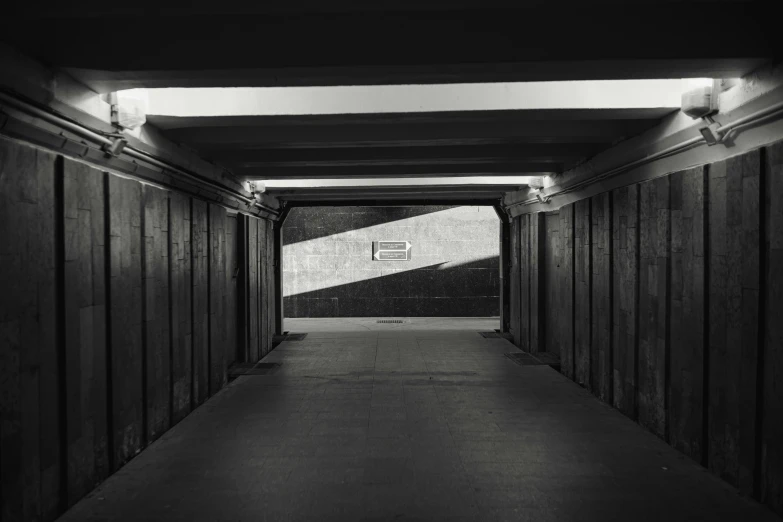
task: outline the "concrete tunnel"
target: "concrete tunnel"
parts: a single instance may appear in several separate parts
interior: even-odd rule
[[[506,3],[500,0],[358,2],[354,0],[163,5],[142,0],[124,5],[86,0],[77,5],[30,1],[2,8],[0,39],[0,521],[439,521],[782,520],[783,502],[783,74],[772,5],[756,0],[640,0],[632,6],[611,0]]]

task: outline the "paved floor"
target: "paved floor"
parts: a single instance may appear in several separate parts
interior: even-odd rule
[[[355,520],[556,521],[780,521],[772,513],[744,498],[718,479],[547,366],[516,366],[502,354],[517,350],[504,339],[484,339],[475,332],[496,329],[497,320],[467,319],[420,319],[404,325],[380,325],[370,320],[286,320],[287,330],[310,333],[304,341],[283,343],[263,361],[282,363],[274,375],[242,376],[161,438],[60,519],[64,521],[253,521],[274,520],[351,521]]]

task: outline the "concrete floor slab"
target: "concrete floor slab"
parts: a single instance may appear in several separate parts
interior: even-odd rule
[[[60,521],[224,521],[305,520],[602,521],[779,520],[774,514],[750,500],[548,366],[518,366],[502,355],[517,349],[503,339],[484,339],[476,332],[496,329],[497,319],[412,319],[403,324],[380,324],[365,318],[347,320],[287,319],[286,329],[309,334],[303,341],[284,342],[263,360],[282,364],[274,374],[240,376],[66,513]]]

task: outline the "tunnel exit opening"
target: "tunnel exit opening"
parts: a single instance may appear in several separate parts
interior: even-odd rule
[[[283,317],[288,318],[376,318],[469,317],[493,318],[501,329],[501,221],[491,205],[392,205],[360,203],[352,206],[299,206],[292,208],[281,228]]]

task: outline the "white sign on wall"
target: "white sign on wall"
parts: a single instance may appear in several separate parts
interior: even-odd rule
[[[411,243],[407,241],[387,241],[375,241],[372,243],[373,249],[373,261],[409,261],[411,258]]]

